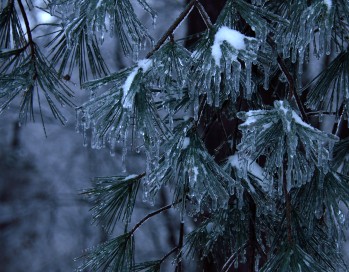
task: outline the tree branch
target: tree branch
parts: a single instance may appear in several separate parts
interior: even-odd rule
[[[35,44],[33,40],[30,26],[28,18],[26,12],[22,3],[21,0],[17,0],[21,13],[23,18],[27,33],[28,39],[28,43],[31,49],[31,56],[33,60],[35,57]]]
[[[130,234],[132,234],[146,221],[150,218],[156,215],[173,207],[176,203],[172,203],[157,210],[151,213],[150,213],[137,223],[134,227],[130,232]]]
[[[175,247],[169,252],[160,260],[160,264],[166,260],[164,259],[166,259],[172,254],[178,250],[178,247]]]
[[[154,49],[147,54],[146,58],[150,58],[165,42],[173,33],[174,31],[186,17],[191,11],[195,4],[197,0],[192,0],[185,8],[182,12],[177,18],[174,22],[169,28],[164,35],[163,35],[155,46]]]
[[[202,4],[198,1],[195,4],[195,6],[198,10],[204,22],[208,28],[212,28],[213,25],[211,20],[205,9]]]

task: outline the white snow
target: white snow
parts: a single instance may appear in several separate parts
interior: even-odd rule
[[[326,6],[327,6],[328,10],[330,10],[332,6],[332,0],[325,0],[323,1]]]
[[[246,159],[248,160],[248,172],[249,172],[253,175],[261,180],[264,180],[263,169],[255,162],[250,159]],[[241,169],[240,163],[239,160],[238,155],[233,155],[228,157],[228,161],[232,167],[237,169]]]
[[[134,178],[138,176],[139,175],[133,174],[131,174],[127,176],[126,175],[125,180],[127,180],[134,179]]]
[[[249,116],[243,124],[245,126],[250,126],[251,124],[256,122],[257,120],[258,119],[254,116]]]
[[[192,172],[193,170],[194,178],[194,182],[197,182],[197,178],[199,174],[198,167],[194,166],[196,167],[193,167]]]
[[[238,157],[237,155],[233,155],[228,157],[228,161],[233,168],[235,168],[239,169],[240,167],[240,166],[239,162]]]
[[[141,69],[142,69],[144,74],[152,65],[152,60],[147,59],[143,59],[143,60],[138,61],[137,65],[128,76],[125,81],[123,87],[122,85],[123,96],[122,100],[123,104],[123,108],[127,108],[128,109],[132,108],[133,104],[133,99],[135,94],[131,95],[129,93],[130,89],[135,77],[140,70]]]
[[[104,0],[99,0],[96,6],[96,8],[99,8],[101,5],[103,1]]]
[[[266,191],[269,189],[268,184],[268,182],[265,177],[264,173],[263,168],[256,163],[257,162],[250,160],[252,159],[247,158],[248,166],[247,171],[251,174],[259,179],[259,183],[262,188]],[[242,167],[239,160],[238,155],[233,155],[228,157],[228,161],[231,166],[239,171],[240,171]],[[252,186],[249,181],[247,181],[252,190],[255,190]]]
[[[279,107],[280,110],[283,111],[283,112],[286,117],[285,120],[286,118],[287,126],[287,131],[290,132],[291,130],[291,120],[288,120],[287,115],[287,111],[288,113],[289,109],[285,108],[283,101],[278,101],[280,106]]]
[[[143,73],[145,73],[152,65],[152,60],[148,59],[142,59],[144,60],[139,60],[138,63],[138,67],[143,69]]]
[[[185,149],[189,146],[190,142],[190,138],[189,137],[185,137],[183,140],[182,147],[182,149]]]
[[[300,125],[307,128],[314,130],[314,128],[310,125],[304,122],[298,114],[293,110],[292,111],[292,121],[293,121],[299,125]],[[284,102],[282,101],[278,101],[280,106],[279,109],[283,111],[285,115],[290,110],[284,107]],[[291,129],[290,124],[291,126],[290,122],[288,122],[287,127],[288,131],[292,130]]]
[[[310,125],[304,122],[298,114],[294,111],[292,111],[292,117],[294,121],[298,124],[310,129],[314,130],[314,128]]]
[[[250,39],[252,38],[246,36],[238,31],[229,28],[225,26],[222,26],[215,35],[214,42],[211,48],[212,50],[212,55],[214,59],[217,66],[220,66],[220,60],[222,56],[221,46],[224,41],[228,42],[229,44],[237,50],[244,50],[246,47],[245,43],[245,39]],[[235,55],[231,55],[232,59],[234,60],[238,57]]]

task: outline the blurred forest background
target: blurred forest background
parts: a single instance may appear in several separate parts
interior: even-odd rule
[[[115,175],[121,173],[121,146],[116,151],[116,156],[111,156],[108,150],[96,150],[83,146],[83,137],[75,131],[75,111],[67,109],[65,115],[69,122],[63,127],[54,119],[45,121],[47,136],[46,138],[40,120],[20,126],[17,122],[18,116],[18,106],[14,102],[9,110],[0,116],[0,271],[12,272],[31,271],[72,271],[79,265],[79,260],[74,261],[74,258],[81,256],[84,250],[105,240],[108,234],[99,226],[92,224],[92,214],[89,210],[93,204],[80,193],[85,189],[92,187],[92,178],[99,176]],[[139,250],[139,258],[148,258],[156,252],[162,254],[172,247],[178,241],[172,234],[171,228],[175,228],[176,219],[171,217],[171,213],[167,212],[160,216],[161,222],[150,222],[145,225],[145,235],[140,234],[138,246],[148,246]],[[135,7],[141,21],[145,23],[155,40],[161,36],[183,8],[185,1],[147,1],[158,13],[156,28],[152,21],[139,6]],[[102,47],[108,69],[114,72],[132,63],[132,58],[125,57],[116,39],[106,37]],[[145,160],[141,154],[129,152],[127,156],[128,173],[141,173],[145,168]],[[75,104],[80,105],[87,100],[89,94],[78,88],[78,76],[73,74],[68,84],[75,92]],[[32,26],[52,20],[50,15],[36,9],[27,12]],[[135,221],[147,214],[151,207],[140,199],[136,205]],[[35,42],[42,45],[48,42],[49,37],[38,38],[48,30],[43,25],[34,31]],[[184,25],[176,32],[184,36],[186,29]],[[35,6],[44,7],[43,1],[32,1]],[[166,192],[162,192],[162,202],[168,204]],[[159,229],[159,225],[163,226],[160,234],[151,230]],[[157,224],[157,229],[151,226]]]
[[[75,132],[75,111],[67,109],[68,123],[63,127],[54,120],[46,122],[47,138],[45,135],[40,121],[22,126],[17,125],[18,107],[14,103],[9,110],[0,117],[0,271],[9,272],[34,271],[72,271],[79,265],[79,261],[73,259],[82,255],[85,249],[104,241],[109,237],[102,227],[92,224],[91,202],[80,194],[84,189],[92,187],[92,177],[114,175],[121,173],[121,146],[116,151],[116,156],[111,156],[108,150],[92,150],[89,146],[83,147],[83,136]],[[137,259],[150,259],[155,255],[163,255],[177,244],[176,230],[179,224],[176,217],[169,211],[159,216],[157,221],[149,221],[137,239]],[[146,24],[155,41],[160,38],[167,28],[175,19],[185,4],[185,0],[167,0],[163,1],[149,0],[148,2],[158,14],[155,28],[152,21],[139,6],[135,5],[140,20]],[[111,73],[132,64],[132,59],[124,56],[117,40],[105,37],[102,49],[107,64]],[[196,33],[203,28],[201,20],[196,20],[195,12],[176,32],[175,39],[181,39],[189,34]],[[129,152],[127,156],[128,174],[141,173],[145,166],[145,160],[141,154]],[[72,74],[68,85],[75,90],[75,104],[80,105],[87,100],[88,94],[78,88],[78,77]],[[40,23],[50,21],[50,15],[35,9],[28,13],[32,27]],[[225,1],[208,1],[203,2],[214,21]],[[136,222],[154,208],[138,199],[134,221]],[[40,45],[48,42],[49,36],[39,37],[44,34],[46,29],[42,26],[35,29],[35,41]],[[169,203],[167,191],[162,191],[160,203],[155,203],[160,207]],[[44,7],[43,1],[33,1],[34,5]],[[315,65],[325,65],[326,61],[322,60]],[[189,40],[186,45],[191,46]]]

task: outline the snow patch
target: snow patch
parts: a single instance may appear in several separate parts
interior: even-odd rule
[[[275,105],[278,105],[278,108],[284,113],[286,122],[287,122],[286,127],[287,127],[287,131],[290,132],[291,130],[291,120],[288,119],[287,114],[290,110],[284,106],[284,102],[282,101],[279,101],[275,102]]]
[[[129,174],[131,175],[126,176],[124,180],[126,181],[127,180],[133,179],[137,177],[139,175],[133,174]]]
[[[122,87],[123,95],[122,99],[123,103],[123,108],[128,109],[132,108],[135,93],[131,94],[129,92],[135,77],[142,68],[143,73],[145,73],[152,65],[152,60],[147,59],[143,59],[143,60],[138,61],[137,65],[128,76],[125,81],[123,86]]]
[[[264,173],[263,168],[254,161],[248,158],[244,158],[243,160],[247,160],[247,171],[251,174],[257,178],[258,178],[259,184],[263,189],[263,190],[268,191],[269,189],[269,184],[268,186],[269,181],[266,180]],[[240,161],[243,162],[239,159],[237,154],[228,157],[228,161],[231,166],[241,172],[242,168]],[[250,184],[249,180],[246,180],[251,190],[254,190],[253,186]]]
[[[225,40],[227,42],[237,50],[245,50],[246,48],[245,39],[253,39],[253,38],[245,36],[245,35],[236,30],[231,29],[225,26],[221,26],[215,35],[214,42],[211,48],[212,50],[212,55],[214,59],[217,66],[220,66],[220,60],[222,56],[221,46]],[[238,55],[231,55],[232,59],[236,60],[237,56]]]
[[[193,167],[192,172],[193,170],[193,176],[194,180],[192,180],[196,183],[197,182],[197,178],[199,174],[198,167],[194,166],[196,167]]]
[[[304,127],[309,129],[314,130],[314,128],[310,125],[304,122],[298,114],[293,110],[291,110],[285,107],[284,105],[284,101],[278,101],[279,108],[287,117],[287,112],[290,111],[291,111],[291,120],[286,120],[288,121],[287,126],[287,130],[290,131],[291,129],[291,121],[292,121]]]
[[[323,1],[325,5],[326,5],[328,10],[330,10],[332,6],[332,0],[325,0]]]
[[[294,121],[298,124],[310,129],[314,130],[314,128],[310,125],[304,122],[298,114],[294,111],[292,111],[292,117]]]
[[[190,138],[189,137],[185,137],[183,140],[182,147],[182,149],[185,149],[189,146],[190,142]]]

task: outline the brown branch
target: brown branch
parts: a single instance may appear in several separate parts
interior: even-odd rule
[[[155,46],[154,49],[147,54],[146,58],[150,58],[165,42],[173,33],[174,31],[186,17],[191,11],[195,4],[195,2],[198,0],[192,0],[185,8],[182,12],[177,18],[174,22],[169,28],[164,35],[163,35]]]
[[[157,210],[151,213],[150,213],[137,223],[130,232],[130,234],[132,234],[146,221],[150,218],[156,215],[173,207],[176,203],[172,203]]]
[[[204,22],[208,28],[212,28],[213,25],[211,20],[205,9],[202,4],[198,1],[195,4],[195,6],[199,12]]]
[[[169,252],[160,260],[160,264],[166,260],[164,259],[166,259],[172,254],[178,250],[178,247],[175,247]]]

